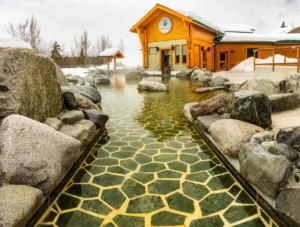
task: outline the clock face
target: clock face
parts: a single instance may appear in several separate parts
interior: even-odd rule
[[[159,30],[163,33],[167,33],[171,30],[172,26],[172,24],[171,20],[167,17],[164,17],[160,20],[159,25]]]

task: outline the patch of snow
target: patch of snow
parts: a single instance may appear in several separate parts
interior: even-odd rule
[[[107,57],[115,55],[118,51],[122,53],[124,55],[119,49],[115,48],[109,48],[101,52],[99,56],[102,57]]]
[[[216,24],[222,32],[229,32],[246,33],[252,33],[256,30],[254,28],[248,25],[244,24],[240,24],[226,23],[216,23]]]
[[[256,42],[275,42],[283,40],[299,40],[300,43],[300,34],[292,33],[294,34],[276,34],[278,35],[270,34],[264,34],[236,33],[225,33],[224,37],[222,38],[221,42],[243,42],[247,41]]]
[[[18,38],[6,33],[0,31],[0,48],[19,48],[32,49],[31,45],[28,43]]]
[[[254,70],[254,57],[251,57],[243,61],[231,69],[230,72],[253,72]],[[255,60],[257,64],[261,64],[272,63],[272,57],[270,56],[269,58],[263,59],[256,58]],[[275,54],[274,57],[274,62],[277,63],[284,63],[284,56],[279,54]],[[297,62],[297,59],[293,58],[286,58],[286,62],[289,63],[293,63]]]
[[[287,26],[287,27],[276,29],[272,31],[271,30],[268,34],[276,35],[281,34],[287,34],[295,28],[299,26]]]

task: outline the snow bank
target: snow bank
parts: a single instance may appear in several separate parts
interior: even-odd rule
[[[254,57],[251,57],[243,61],[231,69],[230,72],[253,72],[254,70]],[[272,63],[272,57],[270,56],[269,58],[263,59],[256,58],[256,63],[259,64]],[[277,63],[284,63],[284,56],[279,54],[275,54],[277,55],[274,55],[274,62]],[[286,62],[289,63],[293,63],[297,62],[297,59],[293,58],[286,58]]]
[[[21,48],[32,49],[30,44],[20,39],[6,33],[0,31],[0,48]]]
[[[285,40],[299,40],[300,42],[300,34],[295,33],[291,34],[264,34],[244,33],[225,33],[224,37],[222,38],[221,42],[267,42],[276,42]]]

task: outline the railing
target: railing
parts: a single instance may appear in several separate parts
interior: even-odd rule
[[[256,68],[256,66],[272,66],[272,71],[276,70],[275,69],[275,66],[296,66],[297,72],[298,73],[299,73],[300,63],[300,46],[290,46],[288,47],[280,47],[268,48],[253,50],[254,52],[254,56],[258,56],[261,58],[272,57],[272,62],[270,63],[257,63],[257,61],[255,57],[254,58],[254,71]],[[276,61],[275,56],[276,54],[280,54],[280,55],[284,56],[283,61],[284,62],[280,62]]]
[[[153,73],[154,73],[155,76],[155,72],[158,67],[159,65],[160,67],[160,63],[158,63],[158,64],[155,68]]]

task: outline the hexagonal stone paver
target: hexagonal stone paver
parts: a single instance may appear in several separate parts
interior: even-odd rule
[[[143,147],[144,145],[142,142],[138,141],[132,141],[134,142],[130,142],[130,144],[131,146],[139,149]]]
[[[105,158],[109,157],[110,154],[108,154],[110,153],[102,149],[97,149],[99,150],[95,150],[93,153],[96,158]]]
[[[183,175],[182,174],[174,171],[168,170],[163,171],[158,173],[157,174],[159,178],[179,178]]]
[[[202,212],[203,216],[209,215],[217,212],[222,210],[226,208],[230,205],[233,200],[233,198],[229,195],[226,193],[217,193],[215,194],[211,194],[199,203],[200,208]]]
[[[158,150],[153,150],[145,149],[140,152],[149,156],[153,156],[158,153]]]
[[[97,227],[101,225],[103,221],[103,219],[95,216],[90,215],[81,211],[71,211],[73,212],[64,213],[60,214],[56,222],[56,225],[59,226],[82,226]]]
[[[147,183],[153,180],[154,179],[154,175],[151,173],[134,173],[131,177],[136,180],[142,183]]]
[[[105,172],[106,167],[105,169],[105,167],[93,166],[87,166],[84,168],[92,174],[95,175],[95,174],[99,174]]]
[[[128,145],[128,142],[120,141],[112,141],[114,142],[109,142],[111,143],[107,144],[107,146],[112,147],[122,147]]]
[[[173,142],[168,142],[166,145],[167,147],[177,149],[177,150],[182,149],[183,145],[182,143],[175,141],[171,141]]]
[[[254,204],[254,201],[249,197],[251,196],[248,196],[246,192],[243,190],[240,194],[236,200],[237,203],[248,204]]]
[[[254,219],[246,222],[240,223],[242,224],[235,225],[235,227],[265,227],[265,225],[261,220],[260,218],[256,218]],[[277,227],[277,225],[273,224],[272,227]]]
[[[187,213],[193,213],[195,209],[194,206],[194,202],[190,199],[183,195],[179,193],[176,193],[166,198],[168,204],[170,208],[176,210],[181,211]]]
[[[172,213],[167,211],[162,211],[152,216],[151,221],[152,226],[172,226],[183,225],[185,221],[186,217],[187,216],[180,215],[176,213]]]
[[[44,219],[43,221],[46,222],[53,222],[56,217],[56,216],[59,214],[53,211],[50,211]],[[37,226],[40,227],[40,225]]]
[[[125,200],[126,199],[122,192],[117,188],[115,188],[111,189],[103,190],[101,197],[102,200],[113,207],[113,208],[118,209],[121,207]]]
[[[119,161],[117,159],[109,158],[103,158],[105,159],[100,159],[95,161],[94,164],[94,165],[105,166],[112,166],[119,165]]]
[[[185,179],[192,181],[204,183],[209,177],[209,175],[205,172],[198,172],[200,173],[188,174]]]
[[[120,159],[124,159],[133,157],[135,154],[135,152],[125,151],[118,151],[120,152],[116,152],[112,153],[111,157]]]
[[[234,187],[233,185],[229,191],[229,193],[235,197],[241,190],[241,188],[236,185],[234,185]]]
[[[113,219],[113,220],[118,226],[119,227],[144,227],[145,225],[145,221],[143,217],[139,217],[124,215],[116,215]]]
[[[184,147],[187,148],[199,147],[199,143],[197,142],[188,142],[184,144]]]
[[[91,154],[87,156],[85,160],[86,163],[88,164],[92,164],[95,160],[96,158]]]
[[[122,151],[132,152],[136,152],[138,149],[138,148],[130,146],[124,146],[123,148],[122,146]]]
[[[148,189],[150,193],[157,194],[167,194],[180,188],[180,182],[176,180],[156,180],[148,186]]]
[[[181,154],[180,156],[180,160],[183,162],[190,164],[193,164],[197,162],[198,160],[199,162],[199,157],[193,155],[185,154]]]
[[[154,150],[160,149],[165,147],[165,145],[161,143],[155,143],[151,144],[147,144],[145,147],[145,149],[156,149]]]
[[[126,175],[128,172],[129,174],[129,171],[119,166],[115,166],[113,167],[108,167],[107,172],[116,173]]]
[[[116,227],[113,223],[109,223],[103,226],[104,227]]]
[[[152,162],[152,158],[146,155],[142,154],[137,154],[134,159],[140,164],[145,164],[151,162]]]
[[[203,162],[199,162],[195,164],[193,164],[190,168],[191,172],[194,173],[192,172],[197,172],[207,170],[213,168],[215,165],[216,164],[210,161],[201,161]]]
[[[230,223],[233,223],[244,219],[253,215],[257,214],[257,207],[255,206],[231,206],[224,214],[225,219]]]
[[[151,144],[152,142],[152,144],[156,142],[154,139],[147,137],[143,137],[139,140],[143,143],[146,144]]]
[[[198,184],[190,182],[184,182],[182,185],[183,190],[184,194],[196,200],[199,200],[206,196],[209,192],[209,191],[206,186],[205,186]]]
[[[127,179],[123,184],[121,190],[130,198],[136,197],[141,195],[144,194],[145,194],[145,187],[141,184],[131,179]]]
[[[108,207],[102,202],[98,199],[96,200],[89,200],[83,201],[82,205],[81,207],[86,210],[99,214],[104,215],[108,215],[112,210]]]
[[[187,164],[183,163],[179,161],[175,161],[167,164],[170,169],[173,170],[181,172],[186,172],[187,170]]]
[[[85,169],[81,168],[77,171],[77,172],[73,178],[73,182],[76,183],[87,183],[90,179],[91,177]]]
[[[103,186],[113,186],[122,184],[124,178],[125,177],[111,174],[102,174],[104,175],[96,176],[94,178],[93,183]]]
[[[197,154],[201,159],[202,160],[209,160],[214,157],[214,154],[210,151],[204,151],[202,152],[198,152]]]
[[[138,163],[137,163],[134,161],[130,159],[128,160],[123,160],[119,163],[121,163],[120,165],[125,168],[133,171],[138,167]]]
[[[80,200],[72,196],[67,195],[65,194],[61,194],[58,198],[57,200],[57,204],[61,210],[66,210],[70,209],[75,208],[79,205],[80,201]]]
[[[162,154],[158,155],[154,157],[153,156],[154,161],[161,162],[169,162],[175,160],[179,159],[178,158],[178,155],[176,154]]]
[[[177,149],[167,148],[162,148],[161,150],[160,148],[160,153],[173,153],[174,154],[178,152],[178,150]]]
[[[189,227],[211,227],[224,226],[224,222],[222,220],[219,216],[214,216],[210,217],[194,220],[190,223]]]
[[[166,168],[164,164],[160,163],[148,163],[150,164],[145,164],[141,166],[140,171],[141,172],[158,172],[165,169]]]
[[[98,197],[99,195],[100,190],[99,188],[89,184],[74,184],[65,192],[79,197],[86,198]]]
[[[134,136],[127,136],[120,139],[123,141],[129,142],[133,141],[136,141],[140,139],[140,137]]]
[[[186,148],[188,149],[184,149],[180,152],[182,153],[193,154],[197,154],[195,153],[199,152],[199,148]]]
[[[158,210],[164,207],[166,207],[165,206],[160,196],[144,196],[139,198],[131,200],[130,200],[129,204],[127,208],[127,213],[141,213],[141,214],[153,212],[153,211]]]
[[[222,174],[228,172],[225,167],[219,166],[217,166],[211,170],[207,171],[209,172],[209,174],[213,176]]]
[[[216,190],[227,189],[231,187],[235,182],[235,181],[230,174],[226,174],[224,175],[216,176],[210,179],[210,180],[207,185],[212,190]]]

